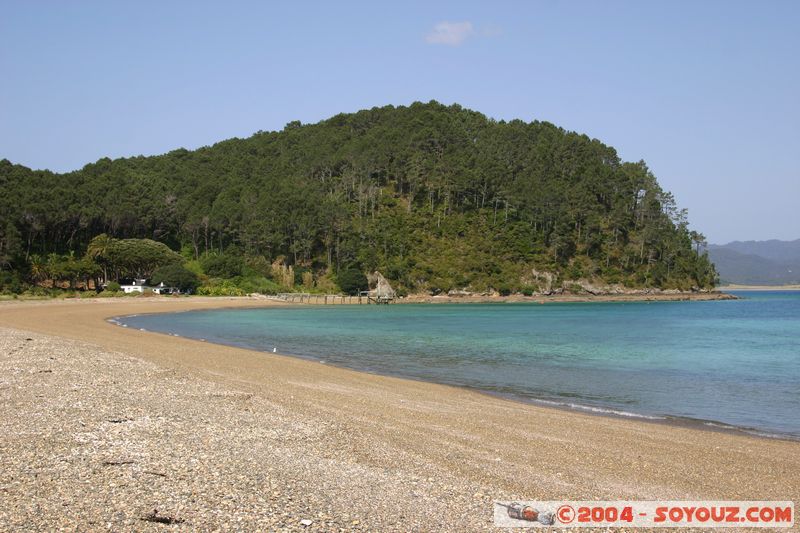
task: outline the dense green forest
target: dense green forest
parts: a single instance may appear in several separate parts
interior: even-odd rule
[[[639,288],[710,288],[717,276],[706,255],[696,252],[704,237],[689,229],[685,210],[678,209],[671,194],[662,190],[644,162],[622,162],[614,149],[584,135],[569,132],[545,122],[497,121],[459,106],[430,102],[341,114],[315,124],[288,123],[281,132],[259,132],[246,139],[235,138],[193,151],[179,149],[160,156],[100,160],[71,173],[57,174],[0,161],[0,289],[16,292],[49,280],[84,287],[87,280],[126,275],[150,275],[162,263],[182,262],[207,289],[273,292],[294,287],[331,291],[363,284],[363,273],[379,270],[403,293],[460,289],[507,293],[544,291],[552,280],[559,288],[577,280]],[[164,259],[142,268],[115,263],[104,243],[114,249],[136,248],[134,239],[149,239],[145,256],[163,242]]]

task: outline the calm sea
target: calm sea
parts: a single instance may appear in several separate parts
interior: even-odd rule
[[[765,434],[800,437],[800,292],[740,292],[741,301],[604,303],[404,305],[374,306],[291,306],[273,309],[204,311],[127,317],[118,320],[128,326],[271,352],[275,347],[279,352],[369,372],[406,377],[473,388],[537,402],[616,415],[660,419],[679,419],[744,429]]]

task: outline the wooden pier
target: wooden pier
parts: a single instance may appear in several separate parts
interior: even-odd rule
[[[359,295],[359,302],[363,296],[368,304],[389,304],[393,299],[392,297],[383,295],[377,295],[372,291],[362,291]]]
[[[359,305],[382,304],[389,304],[394,298],[383,296],[376,296],[368,291],[364,291],[354,296],[346,295],[316,294],[306,293],[282,293],[272,296],[273,299],[291,303],[299,303],[317,305]]]
[[[380,273],[376,271],[368,277],[370,281],[369,285],[375,289],[360,292],[356,295],[351,296],[338,294],[334,295],[330,294],[292,293],[280,293],[269,298],[292,303],[301,303],[319,305],[361,305],[366,304],[385,305],[391,303],[396,297],[396,293],[389,283]]]

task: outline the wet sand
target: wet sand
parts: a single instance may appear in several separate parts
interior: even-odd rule
[[[469,531],[491,526],[493,499],[625,499],[800,500],[800,443],[632,420],[607,418],[519,403],[458,388],[361,373],[304,360],[123,328],[108,323],[105,318],[127,314],[286,304],[244,298],[129,298],[0,303],[5,379],[1,382],[3,431],[0,446],[0,520],[19,528],[47,528],[74,523],[86,528],[140,529],[150,524],[140,520],[151,507],[182,519],[188,528],[411,530]],[[70,490],[76,479],[87,481],[91,497]],[[64,463],[63,473],[47,477],[53,464]],[[170,487],[153,494],[153,486]]]

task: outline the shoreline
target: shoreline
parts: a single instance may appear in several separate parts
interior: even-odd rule
[[[396,298],[392,304],[445,303],[535,303],[539,304],[556,303],[623,302],[737,300],[738,296],[715,289],[711,291],[692,292],[666,291],[617,293],[615,292],[543,294],[528,296],[517,294],[505,296],[472,294],[468,295],[447,295],[413,294]],[[322,294],[312,294],[313,302],[293,301],[282,300],[270,295],[252,294],[244,296],[207,296],[185,295],[176,297],[184,301],[205,302],[209,300],[223,301],[234,300],[247,300],[255,302],[253,306],[258,306],[265,302],[299,305],[360,305],[346,300],[335,303],[323,304],[317,299],[326,296]],[[105,300],[118,301],[175,299],[171,296],[146,296],[137,295],[107,298],[99,297],[87,297],[83,298],[71,296],[49,297],[28,297],[0,298],[0,306],[5,302],[48,302],[90,300],[99,301]],[[772,289],[756,287],[741,288],[725,288],[731,290],[796,290],[794,289]],[[326,295],[339,297],[342,295]]]
[[[379,373],[325,361],[326,366],[377,376],[381,376],[460,389],[525,405],[531,405],[546,409],[553,409],[570,413],[577,413],[595,417],[617,420],[630,420],[644,423],[686,428],[715,433],[727,433],[737,435],[744,435],[761,439],[774,439],[800,443],[800,435],[775,432],[749,427],[739,426],[712,419],[700,419],[667,414],[651,414],[621,411],[612,407],[581,404],[577,402],[568,403],[556,400],[518,395],[485,389],[464,384],[447,384],[428,379],[407,376],[397,373]],[[266,350],[261,350],[231,342],[213,341],[197,337],[190,337],[167,332],[133,327],[132,330],[173,338],[184,338],[211,344],[245,350],[256,354],[273,353]],[[106,321],[118,327],[128,328],[123,319],[146,315],[157,315],[161,312],[107,317]],[[314,364],[321,364],[317,356],[292,353],[280,353],[281,356],[294,358]],[[220,310],[212,308],[199,310],[193,309],[177,312],[208,311]],[[315,305],[295,303],[290,305]]]
[[[543,399],[526,398],[468,387],[464,388],[489,396],[498,397],[528,405],[533,405],[546,409],[552,409],[564,411],[568,413],[578,413],[590,416],[615,420],[628,420],[641,423],[672,427],[685,428],[696,431],[714,433],[719,433],[751,437],[759,439],[775,440],[800,443],[800,435],[774,433],[749,427],[737,426],[714,420],[709,420],[671,415],[650,415],[638,413],[620,411],[608,408],[577,404],[564,404],[560,402]]]
[[[724,291],[767,291],[765,292],[774,291],[800,291],[800,285],[783,285],[779,286],[759,285],[737,285],[729,285],[718,287],[719,290]]]
[[[427,295],[410,295],[399,299],[394,302],[402,304],[431,303],[536,303],[540,304],[557,303],[585,303],[596,302],[600,303],[621,302],[681,301],[701,301],[734,300],[739,298],[734,295],[718,291],[709,292],[677,292],[623,293],[570,294],[535,295],[531,296],[515,295],[506,296],[460,295],[456,296],[444,295],[431,296]]]
[[[118,530],[155,505],[151,478],[142,478],[144,494],[134,494],[135,481],[150,471],[166,474],[160,510],[186,518],[189,528],[211,528],[235,510],[251,528],[293,529],[309,508],[333,517],[330,522],[312,515],[321,529],[422,530],[472,530],[491,526],[491,500],[518,499],[663,499],[800,500],[800,442],[589,414],[513,401],[463,388],[364,373],[296,358],[118,327],[105,321],[112,316],[234,307],[278,307],[290,304],[245,298],[145,299],[8,302],[0,305],[0,327],[18,331],[7,333],[11,371],[29,380],[4,384],[0,391],[13,401],[30,397],[18,407],[3,411],[4,422],[20,429],[6,437],[4,471],[28,484],[21,488],[0,478],[0,501],[17,493],[22,516],[43,527],[52,526],[73,507],[62,507],[56,492],[75,485],[72,475],[89,479],[100,497],[78,502],[84,506],[109,507],[127,518],[108,517]],[[35,458],[46,467],[73,456],[88,459],[67,463],[74,474],[35,479],[26,474],[30,467],[7,464],[57,437],[68,450],[54,453],[48,443]],[[52,515],[25,511],[28,500],[55,509]],[[120,404],[116,411],[95,415],[94,405]],[[84,443],[87,434],[110,443],[108,449]],[[31,385],[70,373],[63,381],[38,389]],[[213,485],[204,484],[210,474],[197,474],[195,464],[213,472]],[[280,495],[274,500],[257,489],[266,485]],[[54,431],[51,418],[71,428]],[[261,508],[278,522],[262,522]],[[41,362],[28,369],[26,365],[39,352]],[[464,513],[440,513],[443,508],[464,509]],[[123,434],[129,449],[116,444]],[[297,510],[305,500],[316,505]],[[123,362],[134,367],[115,370]],[[52,396],[54,404],[40,407]]]
[[[559,401],[540,398],[531,398],[473,387],[468,385],[454,385],[396,374],[383,374],[325,362],[325,366],[350,372],[457,389],[480,395],[544,409],[612,420],[623,420],[669,427],[680,427],[702,432],[723,433],[760,439],[775,440],[800,443],[800,436],[789,434],[773,433],[755,428],[737,426],[715,420],[706,420],[670,415],[654,415],[638,413],[623,413],[611,408],[579,404],[569,405]],[[321,364],[317,358],[300,354],[273,353],[231,343],[216,342],[151,330],[141,330],[124,326],[118,321],[127,317],[197,311],[215,311],[229,308],[240,309],[252,309],[290,306],[318,305],[298,302],[291,303],[260,297],[242,296],[222,297],[194,296],[177,299],[162,296],[149,298],[121,298],[98,300],[63,300],[76,302],[87,301],[119,302],[186,303],[177,310],[152,309],[147,311],[115,316],[103,316],[103,322],[118,328],[175,339],[185,339],[209,345],[223,346],[256,354],[289,358],[314,365]],[[490,297],[430,297],[426,300],[402,301],[398,303],[414,304],[539,303],[584,303],[700,301],[719,301],[740,299],[734,295],[715,291],[708,293],[682,293],[643,295],[551,295],[544,297],[502,296]],[[38,304],[54,300],[36,300]]]

